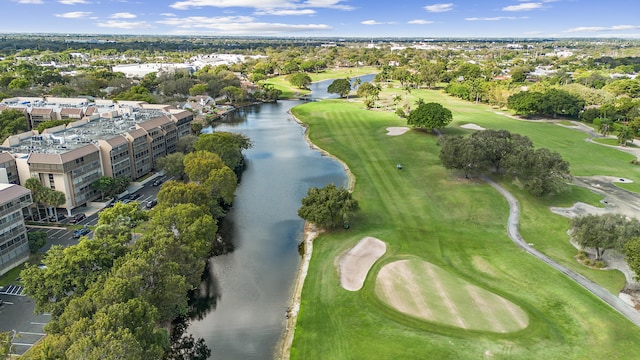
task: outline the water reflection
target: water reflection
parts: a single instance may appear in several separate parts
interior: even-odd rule
[[[254,141],[254,147],[245,152],[246,166],[233,206],[221,227],[223,242],[233,251],[209,259],[209,266],[200,291],[194,301],[194,317],[189,329],[194,336],[204,338],[216,360],[233,359],[269,359],[284,329],[285,315],[300,259],[298,246],[301,242],[304,223],[296,214],[302,199],[310,186],[324,186],[330,182],[343,187],[347,181],[343,168],[339,163],[310,149],[303,136],[304,129],[291,118],[287,111],[300,102],[283,101],[273,104],[264,104],[241,109],[228,116],[224,122],[216,127],[216,131],[240,132]]]

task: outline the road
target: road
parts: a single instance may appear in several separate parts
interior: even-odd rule
[[[530,246],[522,237],[519,232],[519,219],[520,213],[519,204],[515,197],[505,189],[489,178],[485,177],[482,178],[505,197],[509,204],[510,212],[508,219],[508,235],[518,246],[530,254],[553,267],[575,281],[589,291],[616,310],[635,324],[640,327],[640,313],[621,299],[583,276],[559,264],[553,260]]]

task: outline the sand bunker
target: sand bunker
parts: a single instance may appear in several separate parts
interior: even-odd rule
[[[362,288],[368,272],[373,264],[386,252],[386,244],[381,240],[371,237],[365,237],[346,253],[341,256],[339,260],[339,267],[340,281],[343,288],[350,291],[356,291]]]
[[[410,316],[445,325],[468,329],[504,333],[516,331],[526,328],[529,322],[528,314],[517,305],[508,300],[489,291],[469,283],[444,269],[430,263],[416,259],[398,261],[385,265],[380,271],[376,280],[375,292],[381,300],[400,312]]]
[[[388,137],[389,136],[398,136],[403,134],[410,130],[410,128],[406,127],[389,127],[387,128],[386,128]]]
[[[476,124],[470,123],[469,124],[465,124],[460,126],[462,128],[474,130],[480,130],[478,131],[486,130],[486,129]]]

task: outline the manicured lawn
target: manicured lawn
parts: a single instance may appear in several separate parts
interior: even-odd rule
[[[302,304],[291,355],[295,359],[541,359],[584,359],[601,358],[634,359],[640,349],[640,329],[563,275],[517,248],[506,235],[507,201],[485,183],[462,179],[441,167],[435,136],[414,130],[396,138],[385,135],[387,126],[405,126],[405,121],[388,112],[363,110],[362,104],[333,100],[302,105],[293,109],[294,114],[310,126],[309,135],[313,142],[346,162],[356,177],[354,196],[361,205],[360,217],[351,223],[353,228],[323,235],[315,241],[313,257],[302,295]],[[467,282],[507,299],[527,312],[530,324],[526,329],[508,334],[463,330],[410,317],[391,308],[375,295],[375,276],[384,264],[407,258],[417,258],[431,263]],[[454,112],[454,123],[447,133],[467,133],[455,125],[470,121],[488,128],[503,128],[530,136],[537,146],[547,146],[569,157],[575,175],[601,174],[640,179],[640,169],[629,168],[627,154],[585,142],[582,134],[555,125],[520,121],[493,113],[490,108],[462,102],[437,92],[413,91],[406,100],[413,102],[417,96],[442,103]],[[506,183],[520,200],[523,214],[522,231],[527,240],[564,264],[570,263],[575,251],[568,248],[567,219],[548,212],[548,205],[567,206],[578,200],[594,204],[600,199],[584,189],[576,189],[555,200],[535,200]],[[388,243],[387,252],[372,268],[362,290],[355,292],[345,291],[340,285],[334,259],[365,236],[374,236]],[[582,273],[612,290],[620,288],[621,273],[587,269],[573,264]],[[403,170],[396,170],[396,163],[403,163]]]
[[[17,284],[16,279],[20,277],[20,273],[23,268],[24,268],[24,264],[23,264],[9,271],[0,277],[0,286],[6,286],[12,284]]]

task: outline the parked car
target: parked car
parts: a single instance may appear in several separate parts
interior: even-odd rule
[[[78,213],[71,218],[69,222],[71,224],[75,224],[86,218],[86,215],[83,213]]]
[[[157,205],[158,202],[157,199],[153,199],[155,200],[148,201],[145,206],[146,209],[150,209]]]
[[[80,229],[74,231],[73,235],[74,236],[72,237],[77,239],[87,234],[91,231],[88,227],[84,227]]]
[[[50,222],[60,222],[66,218],[67,217],[63,214],[57,214],[57,220],[55,215],[50,216],[47,220]]]
[[[163,179],[157,179],[151,184],[154,186],[158,186],[162,184],[163,183]]]

